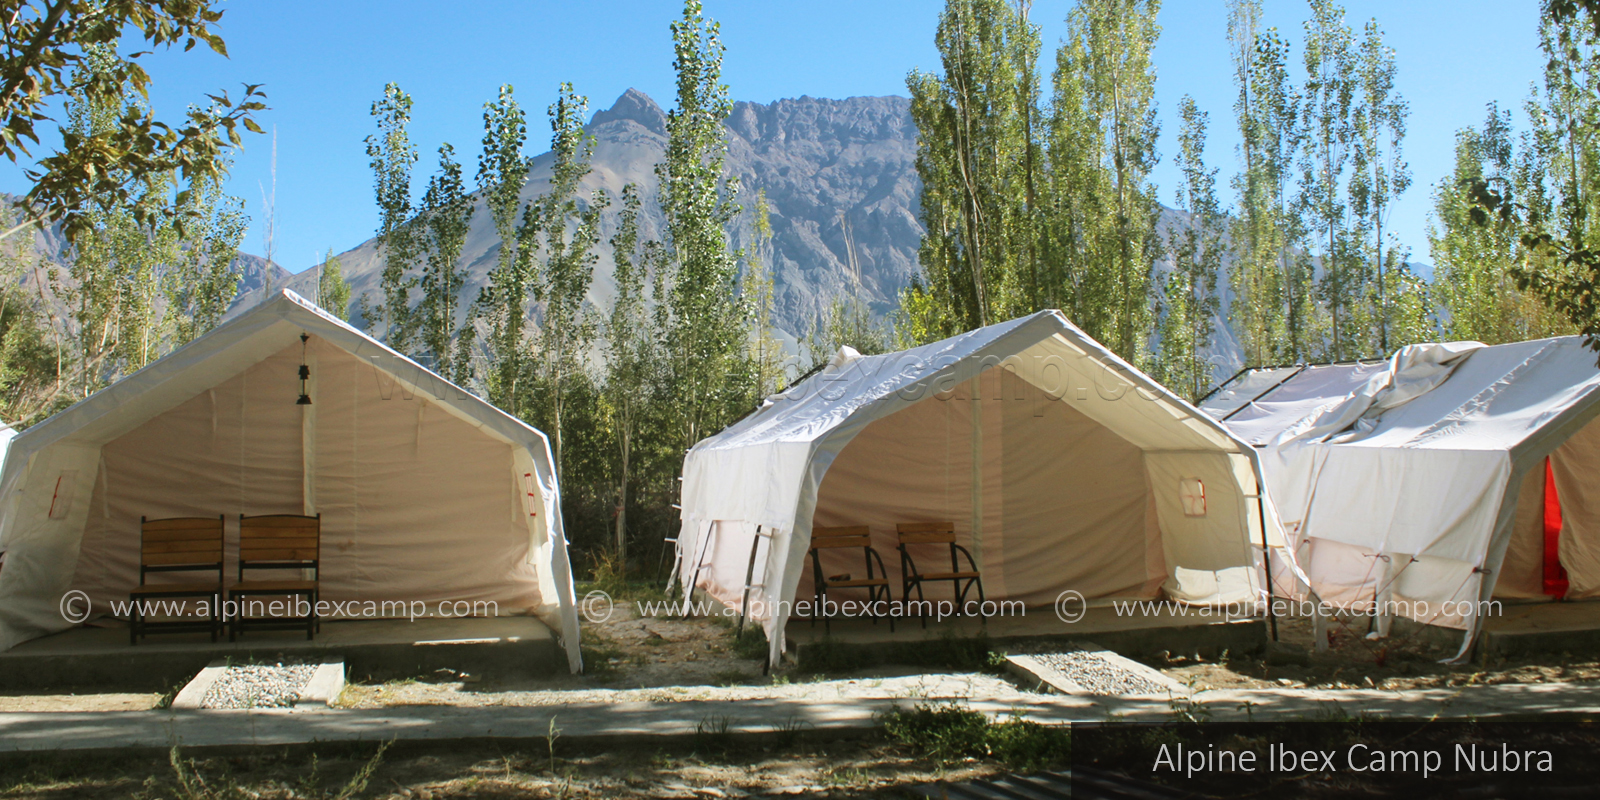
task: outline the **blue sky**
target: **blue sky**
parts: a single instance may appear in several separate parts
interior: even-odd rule
[[[326,249],[345,250],[372,236],[376,215],[362,139],[373,129],[367,109],[388,81],[398,81],[415,99],[412,135],[422,154],[416,186],[419,193],[440,142],[449,141],[472,172],[481,137],[481,105],[509,82],[530,112],[532,153],[546,148],[543,114],[561,80],[571,80],[591,101],[591,111],[607,107],[631,85],[669,106],[673,79],[668,25],[682,10],[674,0],[416,2],[353,0],[233,0],[220,27],[232,58],[197,51],[146,56],[155,84],[151,97],[159,116],[174,120],[206,91],[236,90],[242,82],[265,84],[271,110],[258,116],[268,135],[249,137],[232,175],[231,192],[245,199],[253,221],[244,249],[262,254],[263,192],[272,192],[272,130],[276,136],[276,261],[295,272],[314,264]],[[1536,38],[1537,1],[1377,2],[1347,4],[1353,29],[1375,15],[1398,53],[1399,89],[1412,105],[1406,149],[1416,183],[1396,207],[1391,223],[1417,260],[1427,260],[1425,237],[1431,187],[1450,170],[1455,130],[1482,122],[1486,102],[1519,107],[1541,67]],[[767,102],[780,98],[903,94],[906,71],[939,66],[932,42],[940,0],[788,0],[784,3],[706,0],[706,13],[720,21],[728,49],[724,73],[734,99]],[[1207,161],[1222,168],[1223,200],[1232,202],[1226,181],[1237,165],[1224,0],[1169,0],[1159,17],[1163,32],[1156,54],[1162,161],[1155,174],[1163,202],[1172,204],[1177,100],[1190,93],[1213,118]],[[1034,0],[1032,18],[1043,26],[1046,65],[1063,34],[1070,1]],[[1305,3],[1266,0],[1266,21],[1298,44]],[[0,189],[20,193],[28,188],[16,167],[0,167]]]

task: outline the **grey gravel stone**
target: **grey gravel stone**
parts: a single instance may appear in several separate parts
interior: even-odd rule
[[[1093,693],[1103,695],[1162,694],[1166,692],[1166,688],[1144,677],[1110,662],[1091,651],[1075,650],[1061,653],[1035,653],[1033,657]]]
[[[281,663],[230,665],[211,686],[201,703],[201,708],[260,708],[293,707],[300,693],[316,672],[317,665],[280,662]]]

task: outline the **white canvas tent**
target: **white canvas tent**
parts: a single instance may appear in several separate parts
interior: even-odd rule
[[[1261,451],[1269,493],[1312,590],[1324,601],[1348,608],[1378,600],[1380,612],[1465,631],[1462,657],[1480,629],[1487,601],[1555,599],[1547,589],[1546,547],[1565,570],[1568,599],[1600,596],[1600,422],[1600,370],[1580,337],[1564,337],[1487,347],[1474,342],[1414,345],[1377,364],[1311,367],[1285,377],[1266,371],[1243,374],[1201,404]]]
[[[8,555],[0,576],[0,650],[71,626],[59,607],[65,592],[82,591],[100,614],[138,582],[139,517],[227,515],[230,575],[239,514],[320,513],[322,517],[321,597],[329,601],[419,602],[466,601],[480,609],[540,615],[563,640],[572,670],[580,670],[576,611],[557,488],[544,435],[293,294],[285,291],[74,406],[28,429],[11,441],[0,482],[0,544]],[[310,405],[299,405],[301,363],[308,365]]]
[[[899,598],[895,524],[951,520],[979,564],[987,596],[1047,608],[1067,589],[1093,601],[1116,597],[1152,598],[1161,592],[1196,603],[1252,602],[1261,583],[1255,570],[1262,536],[1255,453],[1213,420],[1137,371],[1053,311],[1046,311],[903,352],[863,357],[846,348],[823,371],[770,398],[752,415],[696,445],[685,458],[679,578],[733,608],[743,607],[747,571],[754,553],[750,616],[764,624],[776,664],[793,598],[810,598],[812,577],[807,555],[813,525],[869,525]],[[862,570],[859,560],[829,553],[827,574]]]

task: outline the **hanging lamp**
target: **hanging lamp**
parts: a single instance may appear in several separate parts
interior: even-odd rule
[[[307,406],[311,405],[312,401],[307,391],[307,382],[310,376],[310,371],[306,361],[306,349],[309,336],[303,332],[300,337],[302,344],[302,361],[299,367],[300,393],[296,405]]]

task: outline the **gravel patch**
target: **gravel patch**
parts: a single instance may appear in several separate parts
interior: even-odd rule
[[[229,709],[293,707],[301,691],[312,678],[318,668],[316,664],[277,663],[260,665],[236,665],[227,667],[209,689],[201,702],[201,708]]]
[[[1049,667],[1056,670],[1095,695],[1165,694],[1168,688],[1104,659],[1094,652],[1078,650],[1059,653],[1036,653],[1031,656]]]

